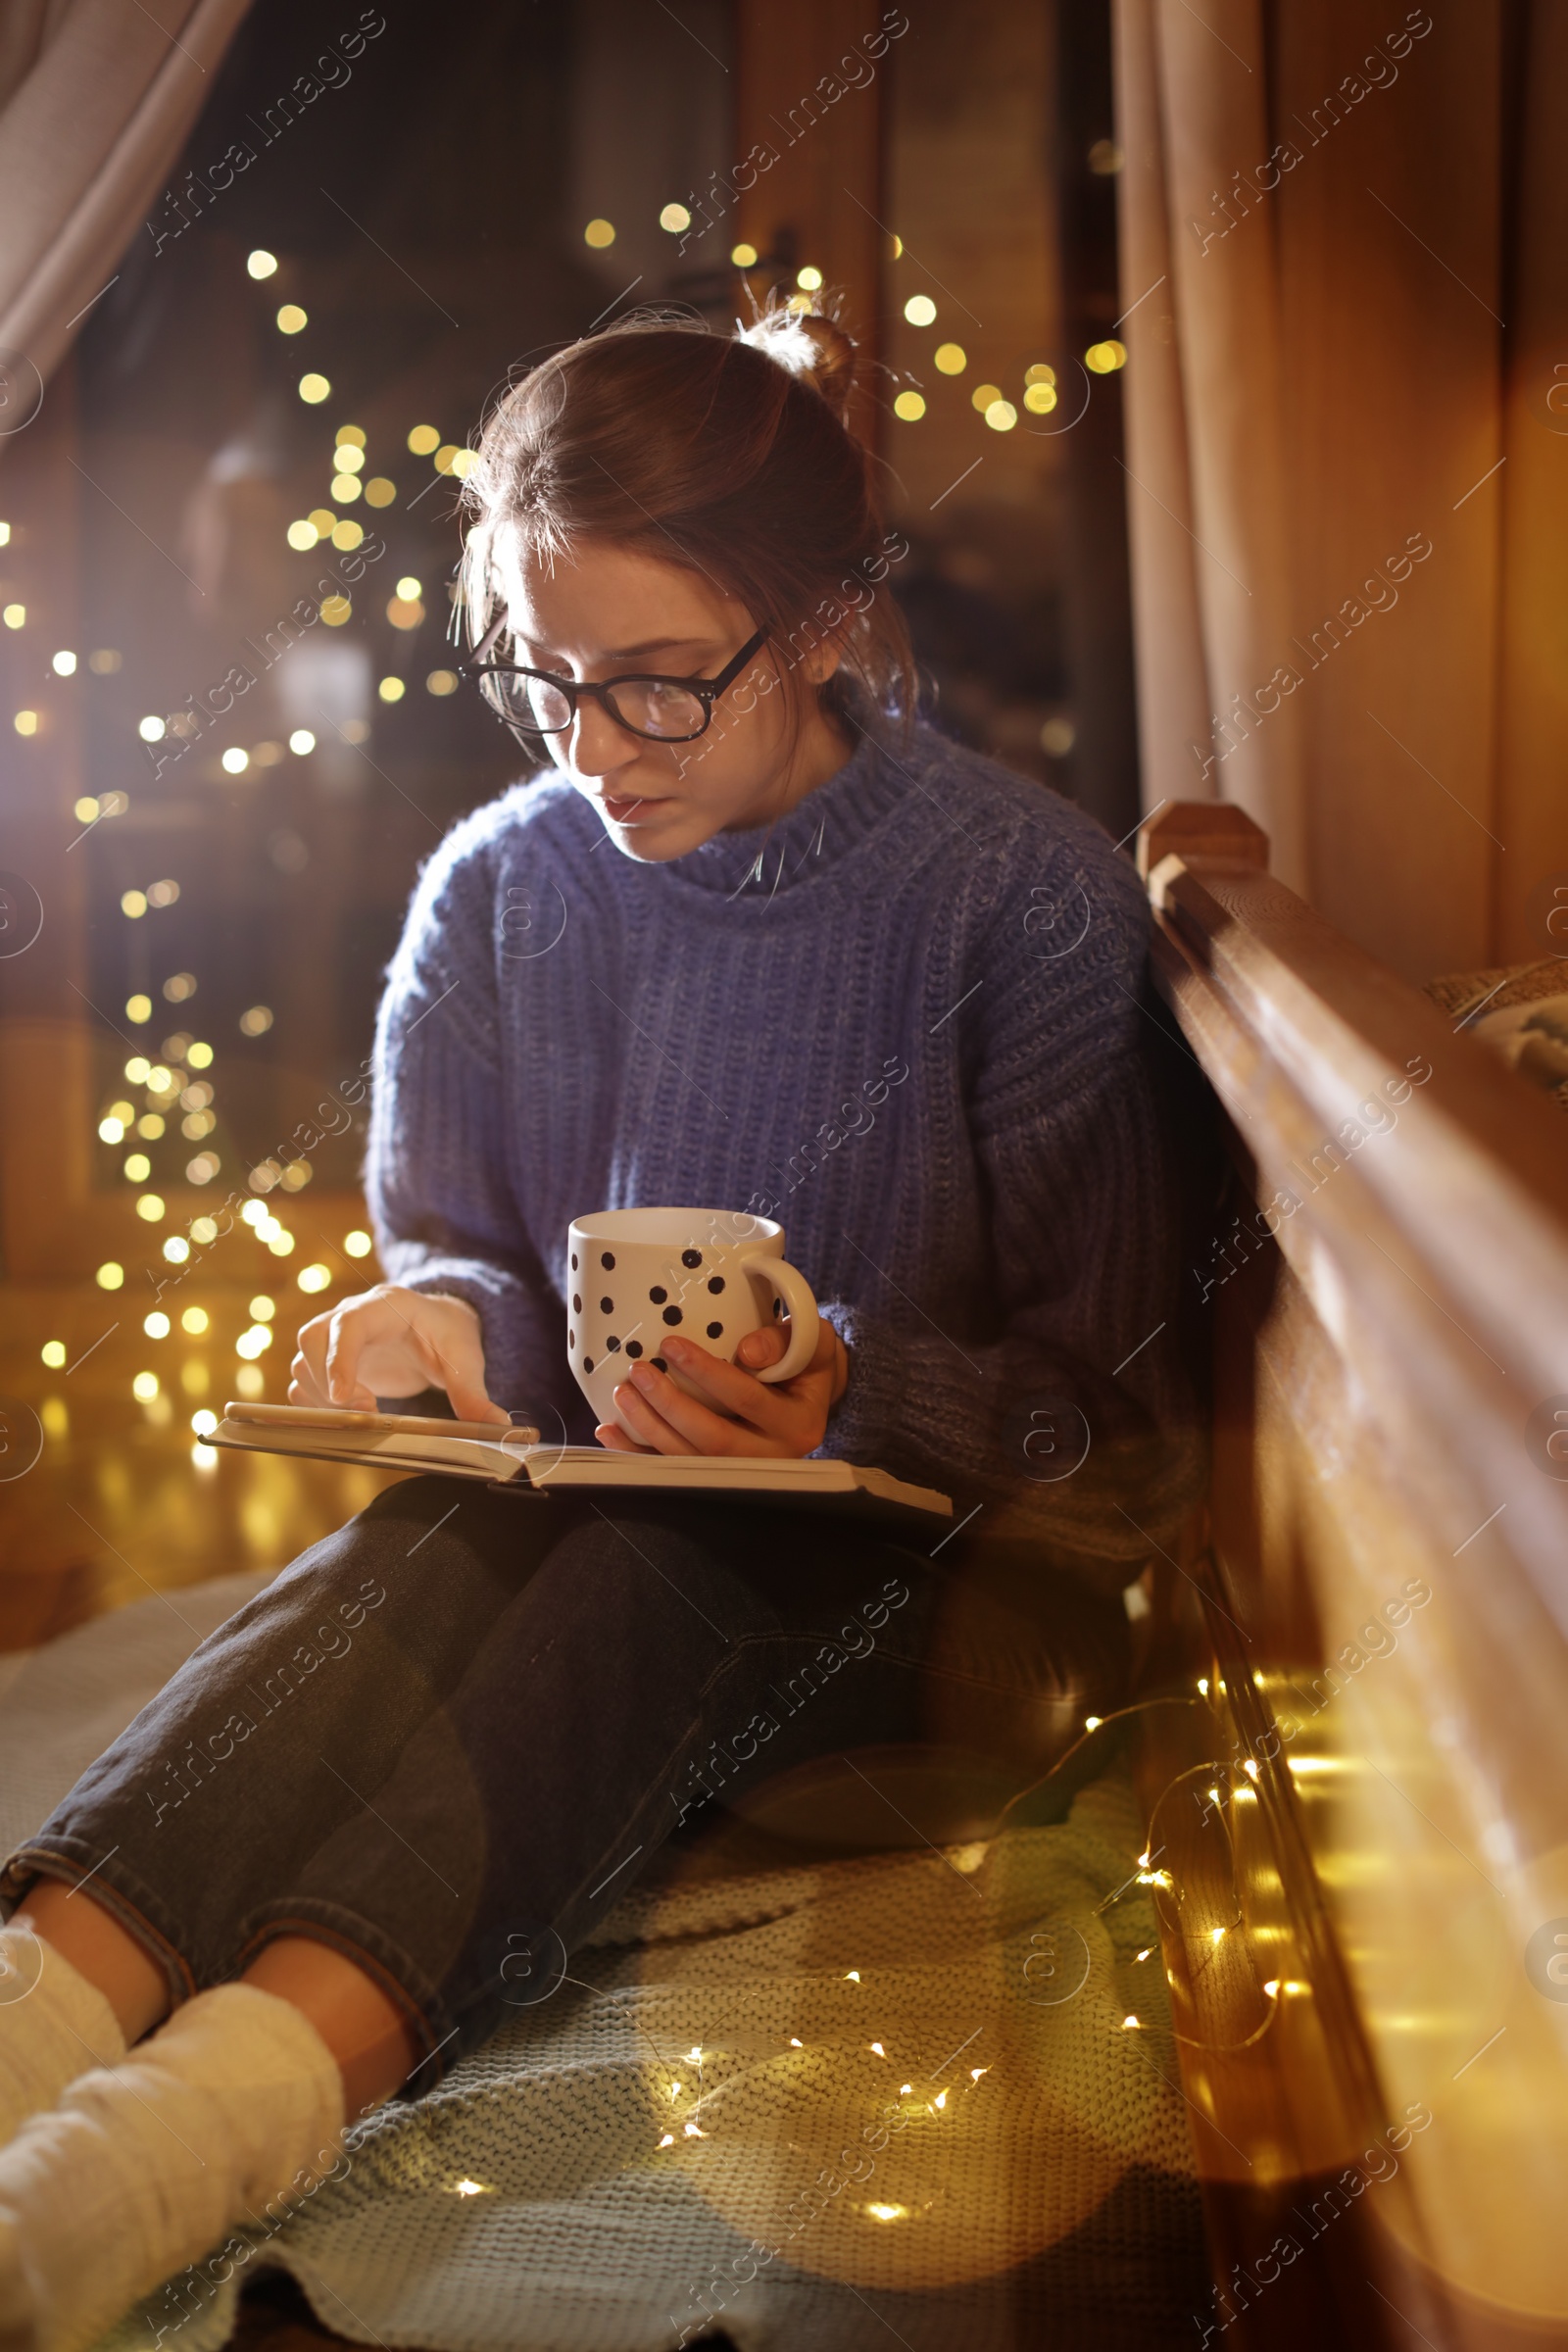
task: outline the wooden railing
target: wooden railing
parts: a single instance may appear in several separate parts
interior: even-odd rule
[[[1243,2270],[1212,2341],[1289,2343],[1290,2288],[1253,2278],[1263,2213],[1292,2208],[1293,2165],[1317,2179],[1342,2160],[1358,2219],[1334,2243],[1367,2251],[1367,2287],[1391,2311],[1387,2338],[1485,2347],[1568,2340],[1568,1126],[1558,1110],[1266,873],[1266,840],[1239,809],[1209,804],[1164,810],[1143,826],[1139,853],[1155,916],[1154,967],[1184,1043],[1219,1099],[1236,1174],[1231,1198],[1188,1277],[1213,1329],[1214,1454],[1205,1584],[1216,1700],[1215,1743],[1252,1777],[1263,1838],[1232,1838],[1256,1965],[1280,2015],[1256,2045],[1274,2089],[1240,2094],[1234,2063],[1188,2043],[1189,2087],[1241,2159],[1211,2158],[1256,2211],[1230,2234]],[[1268,1938],[1296,1953],[1297,1980],[1268,1965]],[[1290,2003],[1313,2010],[1314,2032],[1295,2032]]]

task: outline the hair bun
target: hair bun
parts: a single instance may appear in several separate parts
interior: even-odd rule
[[[761,353],[815,389],[841,423],[845,423],[855,373],[855,346],[851,338],[831,319],[816,313],[773,301],[751,326],[739,329],[737,339]]]

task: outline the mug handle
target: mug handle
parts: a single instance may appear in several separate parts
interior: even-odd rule
[[[791,1323],[791,1338],[782,1360],[758,1372],[756,1377],[771,1385],[790,1379],[806,1369],[815,1353],[819,1313],[814,1295],[802,1274],[786,1261],[762,1254],[745,1256],[741,1261],[743,1272],[762,1279],[783,1302]]]

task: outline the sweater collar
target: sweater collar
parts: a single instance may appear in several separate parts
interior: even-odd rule
[[[726,897],[776,899],[831,869],[902,806],[911,786],[906,766],[864,734],[845,765],[782,816],[764,825],[717,834],[664,869],[698,888]]]

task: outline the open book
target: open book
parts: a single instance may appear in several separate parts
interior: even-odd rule
[[[513,1485],[525,1492],[607,1490],[621,1492],[720,1493],[730,1499],[760,1498],[774,1503],[820,1504],[870,1516],[952,1518],[953,1504],[948,1495],[899,1480],[888,1472],[834,1459],[721,1455],[667,1456],[540,1443],[538,1429],[346,1409],[228,1402],[211,1445],[359,1463],[392,1471],[425,1472]]]

